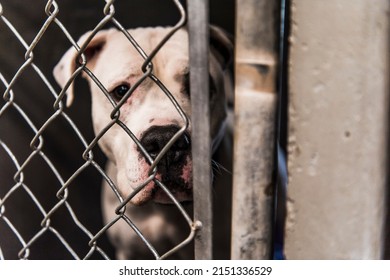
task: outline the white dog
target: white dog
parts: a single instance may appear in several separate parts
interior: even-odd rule
[[[185,132],[174,144],[158,164],[155,178],[163,183],[180,203],[192,200],[191,118],[189,79],[188,33],[183,27],[171,37],[153,59],[153,73],[171,93],[189,119],[189,124]],[[120,120],[135,136],[153,160],[168,142],[185,124],[183,119],[171,101],[156,83],[147,77],[126,100],[120,110]],[[87,66],[111,95],[112,99],[118,103],[129,90],[143,75],[142,67],[144,59],[123,34],[115,28],[98,32],[93,38],[84,52],[87,60]],[[148,183],[134,196],[126,207],[126,214],[159,253],[163,253],[176,245],[185,239],[189,230],[179,212],[164,191],[153,180]],[[113,125],[99,141],[99,145],[108,158],[106,172],[118,188],[120,195],[125,198],[129,195],[149,177],[150,163],[142,150],[119,125]],[[225,70],[232,52],[232,44],[225,34],[219,28],[210,27],[210,102],[213,151],[220,154],[232,152],[220,150],[230,147],[229,137],[225,137],[227,113],[226,93],[231,91]],[[124,220],[119,220],[109,229],[108,234],[116,249],[118,259],[143,259],[152,257],[151,252]],[[89,83],[92,96],[92,114],[94,131],[98,135],[111,121],[110,115],[114,107],[93,80],[84,73]],[[158,27],[127,30],[147,54],[152,51],[171,29]],[[76,68],[77,51],[72,47],[63,57],[54,70],[54,77],[63,88]],[[103,186],[103,213],[106,224],[116,217],[115,210],[120,202],[105,180]],[[223,205],[215,207],[228,217],[230,201],[219,198],[215,202]],[[229,252],[229,240],[220,248],[216,245],[216,257],[221,258]],[[229,185],[215,188],[216,196],[229,196]],[[180,250],[176,258],[192,258],[191,245],[185,250]],[[215,229],[224,231],[224,238],[217,236],[219,242],[229,236],[229,224],[223,226],[218,224]],[[73,97],[73,90],[71,86],[67,91],[69,105]],[[77,44],[82,45],[90,33],[86,33]],[[184,203],[190,212],[190,203]],[[216,215],[217,222],[222,222],[221,218]]]

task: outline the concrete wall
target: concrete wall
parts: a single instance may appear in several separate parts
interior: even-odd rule
[[[289,132],[288,155],[289,183],[287,208],[288,212],[286,224],[285,253],[287,259],[378,259],[383,257],[385,198],[386,178],[389,174],[387,136],[389,125],[389,95],[390,33],[389,26],[390,4],[389,0],[327,0],[291,0],[291,28],[289,74]]]

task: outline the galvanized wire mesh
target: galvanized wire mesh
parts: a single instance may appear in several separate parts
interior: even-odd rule
[[[18,158],[15,152],[0,134],[0,149],[5,158],[1,160],[13,165],[12,186],[4,185],[4,178],[0,178],[0,220],[17,239],[20,247],[18,258],[27,260],[31,254],[32,247],[45,235],[50,234],[54,236],[74,259],[89,259],[96,254],[105,259],[110,258],[99,245],[99,240],[111,226],[121,221],[127,223],[129,231],[134,231],[149,249],[154,258],[161,259],[168,257],[193,240],[196,229],[191,217],[163,183],[156,178],[157,165],[171,147],[185,132],[189,125],[189,121],[185,113],[171,93],[154,73],[152,60],[173,34],[185,24],[186,16],[184,8],[178,0],[172,0],[180,14],[180,20],[157,46],[148,55],[115,17],[115,0],[106,0],[101,21],[95,27],[83,44],[79,46],[67,28],[58,18],[61,2],[50,0],[46,3],[45,10],[46,18],[42,26],[31,43],[26,42],[15,26],[5,15],[1,1],[0,6],[1,20],[25,50],[24,61],[10,81],[0,73],[0,80],[5,90],[3,94],[3,101],[0,105],[0,119],[11,111],[17,114],[26,125],[26,129],[31,130],[33,136],[30,142],[30,154],[25,158]],[[170,101],[183,120],[183,125],[155,158],[150,155],[130,129],[120,120],[121,108],[128,98],[145,79],[150,79],[158,86]],[[125,35],[129,42],[145,60],[142,66],[143,77],[133,85],[119,102],[115,101],[91,70],[86,67],[87,62],[84,53],[88,44],[99,31],[105,28],[107,24],[113,25]],[[152,180],[168,195],[188,224],[188,237],[165,252],[158,252],[126,213],[126,204],[145,186]],[[121,195],[116,185],[101,166],[95,159],[93,151],[98,142],[114,125],[118,125],[138,146],[150,164],[149,176],[147,180],[138,186],[134,192],[127,197]],[[90,168],[94,168],[108,184],[117,197],[115,217],[97,232],[91,232],[79,219],[68,199],[72,191],[71,184],[84,172]],[[112,109],[110,116],[111,122],[91,141],[87,141],[83,134],[68,114],[64,105],[64,98],[69,87],[82,72],[86,73],[111,103]],[[47,29],[53,25],[57,25],[78,53],[78,59],[79,63],[74,73],[61,91],[57,92],[46,76],[52,73],[44,73],[34,62],[34,50],[46,35]],[[56,124],[59,119],[67,123],[72,131],[72,137],[76,136],[84,149],[82,156],[84,162],[70,177],[65,177],[56,166],[55,162],[45,152],[44,134],[48,128]],[[27,69],[34,71],[52,95],[53,101],[53,109],[50,116],[43,124],[37,125],[22,106],[15,99],[14,85],[23,81],[23,74]],[[34,164],[36,158],[41,158],[58,182],[55,205],[51,207],[44,206],[26,181],[25,169]],[[15,224],[7,211],[11,204],[13,196],[19,196],[22,192],[27,195],[41,216],[41,222],[35,235],[26,237]],[[72,244],[62,234],[53,223],[56,213],[65,210],[78,230],[75,234],[82,235],[88,240],[89,251],[81,255],[72,248]],[[2,249],[6,244],[0,244],[0,260],[5,258]]]

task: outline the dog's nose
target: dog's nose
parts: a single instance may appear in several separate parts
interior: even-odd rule
[[[140,142],[145,149],[154,160],[160,152],[165,146],[179,130],[180,128],[176,126],[172,125],[173,126],[154,126],[148,129],[143,135]],[[163,158],[161,160],[158,165],[161,168],[168,168],[174,165],[178,165],[185,161],[186,157],[190,151],[190,139],[185,132],[170,148]]]

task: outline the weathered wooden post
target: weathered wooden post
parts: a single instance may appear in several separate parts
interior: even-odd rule
[[[272,255],[272,240],[274,196],[274,180],[273,175],[275,151],[275,125],[277,98],[276,85],[278,37],[279,13],[279,1],[271,0],[241,0],[236,2],[236,44],[235,73],[235,130],[233,188],[232,251],[232,259],[269,259]]]

